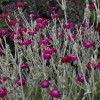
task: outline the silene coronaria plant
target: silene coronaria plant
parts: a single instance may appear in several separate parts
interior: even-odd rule
[[[100,57],[97,55],[100,55],[100,11],[99,4],[98,0],[94,0],[90,5],[88,0],[86,0],[86,7],[84,10],[84,18],[82,23],[80,26],[74,23],[67,20],[67,15],[66,8],[67,10],[66,0],[60,0],[62,1],[57,0],[59,7],[54,6],[50,8],[51,15],[51,19],[41,18],[34,18],[35,14],[29,17],[28,21],[22,10],[26,3],[27,2],[18,2],[15,6],[17,10],[17,13],[14,11],[15,18],[12,19],[9,14],[5,13],[0,15],[0,20],[4,21],[9,28],[0,30],[0,100],[99,100],[100,98],[99,93],[100,95]],[[96,20],[90,21],[90,17],[92,13],[96,16]],[[14,44],[13,47],[14,52],[12,52],[11,45],[9,45],[7,38],[9,38],[9,42],[11,42]],[[63,9],[61,14],[58,9]],[[62,14],[64,14],[64,18],[61,17]]]

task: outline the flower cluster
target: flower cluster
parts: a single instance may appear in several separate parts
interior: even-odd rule
[[[99,89],[96,89],[99,87],[100,57],[99,48],[100,50],[100,41],[95,36],[95,35],[99,37],[100,25],[97,17],[97,22],[92,21],[85,15],[83,21],[80,26],[73,22],[67,20],[66,9],[64,8],[66,4],[66,0],[61,1],[57,0],[57,1],[64,12],[64,17],[63,19],[60,11],[59,13],[58,7],[54,6],[50,7],[51,15],[51,20],[45,18],[39,17],[37,18],[35,13],[29,14],[27,19],[23,12],[23,8],[27,4],[24,2],[20,2],[16,4],[17,13],[19,13],[20,17],[15,16],[15,18],[11,19],[9,14],[4,14],[0,15],[0,20],[5,21],[9,29],[0,29],[0,36],[1,34],[0,43],[0,99],[6,99],[21,100],[19,99],[26,100],[35,100],[39,97],[39,100],[56,99],[67,100],[71,100],[75,99],[79,100],[83,99],[90,100],[94,100],[97,94],[94,93],[99,93]],[[95,4],[92,4],[86,7],[91,13],[93,12],[97,13],[100,7]],[[20,20],[21,17],[22,23]],[[8,44],[12,43],[12,45]],[[90,24],[93,23],[93,25]]]

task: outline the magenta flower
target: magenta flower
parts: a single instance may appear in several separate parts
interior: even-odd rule
[[[50,91],[50,96],[54,98],[60,98],[61,94],[60,93],[57,89],[54,89]]]
[[[60,16],[60,13],[56,13],[51,15],[52,19],[57,18]]]
[[[45,19],[45,21],[44,19],[42,23],[47,25],[49,21],[50,20]]]
[[[29,67],[28,64],[22,64],[21,67],[22,70],[24,70],[28,68]]]
[[[26,83],[27,82],[23,79],[21,79],[23,80],[19,79],[14,83],[19,86],[24,86]]]
[[[0,84],[2,84],[6,82],[7,80],[7,78],[6,77],[2,77],[2,79],[0,79]]]
[[[90,41],[88,41],[84,43],[83,46],[87,49],[91,48],[93,45],[94,44]]]
[[[49,36],[47,39],[50,41],[54,40],[53,39],[53,36]]]
[[[10,37],[11,40],[14,41],[14,38],[18,40],[20,40],[22,38],[21,35],[18,35],[12,34]]]
[[[24,28],[19,28],[18,31],[19,34],[24,34],[22,33],[27,32],[27,28],[22,27]]]
[[[84,76],[79,76],[77,79],[80,83],[84,83],[85,81],[85,77]]]
[[[20,40],[22,38],[21,35],[17,35],[16,38],[18,40]]]
[[[43,56],[44,60],[50,60],[51,58],[51,54],[47,54],[49,53],[45,54],[44,52]]]
[[[16,7],[24,7],[25,5],[25,3],[24,2],[20,2],[16,4]]]
[[[51,54],[52,56],[52,54],[57,52],[58,51],[54,48],[48,48],[43,52],[46,54]]]
[[[88,62],[86,66],[88,70],[92,70],[92,66],[91,62]]]
[[[48,88],[50,86],[50,82],[47,80],[45,80],[41,82],[41,87],[44,88]]]
[[[37,18],[36,21],[38,23],[42,23],[44,20],[44,18]]]
[[[4,82],[8,79],[6,77],[2,77],[2,81]]]
[[[72,61],[74,61],[78,60],[78,57],[76,55],[72,55],[74,56],[70,56],[72,57]]]
[[[51,55],[57,52],[58,51],[54,48],[51,48],[47,46],[45,50],[44,49],[43,58],[46,60],[50,60],[51,59]]]
[[[0,55],[4,54],[4,50],[0,50]]]
[[[11,26],[15,26],[17,23],[17,21],[15,20],[10,20],[12,21],[8,22],[8,25]]]
[[[27,39],[23,41],[19,44],[22,46],[28,46],[33,42],[31,40]]]
[[[40,45],[47,45],[49,43],[49,39],[43,39],[45,40],[41,40],[37,43]]]
[[[2,14],[1,16],[0,14],[0,19],[3,20],[7,18],[8,16],[8,14]]]
[[[94,67],[94,69],[96,69],[100,68],[100,62],[97,62]]]
[[[63,56],[65,57],[61,57],[61,63],[71,63],[73,60],[71,56]]]
[[[7,89],[6,88],[2,88],[1,90],[0,88],[0,98],[4,98],[7,94]]]
[[[54,11],[58,9],[57,8],[56,6],[52,6],[54,7],[50,7],[52,8],[50,9]]]
[[[5,35],[9,33],[9,31],[5,29],[1,30],[0,31],[0,35]]]
[[[24,46],[25,44],[23,40],[21,43],[20,41],[20,46]]]
[[[94,4],[90,4],[92,5],[89,5],[89,9],[92,10],[96,10],[96,8]]]
[[[64,28],[67,29],[75,30],[75,25],[74,27],[73,23],[66,23],[65,25],[64,23]]]
[[[42,29],[46,27],[46,24],[44,23],[38,23],[36,27],[38,29]]]
[[[76,35],[72,33],[73,34],[69,34],[68,36],[68,40],[74,40],[76,37]]]
[[[37,33],[36,30],[33,30],[27,33],[32,36],[33,35]]]

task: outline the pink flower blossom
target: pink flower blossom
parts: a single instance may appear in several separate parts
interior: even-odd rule
[[[23,27],[21,28],[19,28],[18,31],[19,34],[24,34],[22,33],[27,32],[27,28]]]
[[[49,39],[43,39],[45,40],[41,40],[37,43],[40,45],[47,45],[49,43]]]
[[[16,38],[18,40],[20,40],[22,38],[21,35],[17,35]]]
[[[60,93],[57,89],[54,89],[50,91],[50,96],[54,98],[60,98],[61,94]]]
[[[18,35],[12,34],[10,37],[11,40],[14,41],[14,38],[18,40],[20,40],[22,38],[21,35]]]
[[[0,84],[2,84],[6,82],[7,80],[7,78],[6,77],[2,77],[0,80]]]
[[[22,33],[27,32],[27,28],[22,27],[24,28],[19,28],[18,31],[19,34],[24,34]]]
[[[4,54],[4,50],[0,50],[0,55]]]
[[[74,27],[73,23],[66,23],[65,25],[64,23],[64,28],[67,29],[75,30],[75,25]]]
[[[52,19],[57,18],[60,16],[60,13],[56,13],[51,15]]]
[[[27,32],[27,28],[23,27],[21,28],[19,28],[18,31],[19,34],[24,34],[22,33]]]
[[[8,14],[2,14],[1,16],[0,14],[0,19],[3,20],[7,18],[8,16]]]
[[[88,62],[86,66],[88,70],[92,70],[92,66],[91,62]]]
[[[4,98],[7,94],[7,89],[6,88],[2,88],[1,90],[0,88],[0,98]]]
[[[19,79],[14,83],[19,86],[24,86],[26,83],[27,82],[23,79],[21,79],[23,80]]]
[[[84,83],[85,81],[85,77],[81,75],[81,77],[80,75],[77,79],[80,83]]]
[[[96,8],[94,4],[90,4],[92,5],[89,5],[89,9],[92,10],[96,10]]]
[[[36,21],[38,23],[42,23],[44,20],[44,18],[37,18]]]
[[[0,31],[0,35],[5,35],[9,33],[9,31],[5,29],[1,30]]]
[[[72,33],[73,34],[69,34],[68,36],[68,40],[74,40],[76,37],[76,35]]]
[[[50,86],[50,82],[47,80],[45,80],[41,82],[41,87],[44,88],[48,88]]]
[[[8,22],[8,25],[11,26],[15,26],[17,23],[17,21],[15,20],[10,20],[12,21]]]
[[[47,53],[46,55],[44,52],[43,56],[44,60],[50,60],[51,58],[51,54]]]
[[[16,7],[24,7],[25,5],[25,3],[24,2],[20,2],[16,4]]]
[[[65,57],[61,57],[61,62],[64,63],[71,63],[73,60],[71,56],[63,56]]]
[[[53,39],[53,36],[49,36],[47,39],[50,41],[54,40]]]
[[[52,6],[54,7],[50,7],[52,8],[50,9],[54,11],[58,9],[57,8],[56,6]]]
[[[46,54],[51,54],[52,56],[52,54],[57,52],[58,51],[54,48],[48,48],[43,52]]]
[[[27,33],[32,36],[33,35],[37,33],[36,30],[33,30]]]
[[[20,34],[15,34],[18,32],[14,31],[13,31],[10,37],[10,38],[13,42],[14,39],[20,40],[22,38]]]
[[[74,56],[70,56],[72,57],[72,61],[74,61],[78,60],[78,57],[76,55],[72,55]]]
[[[49,21],[50,20],[44,19],[42,23],[47,25]]]
[[[22,70],[24,70],[28,68],[29,67],[28,64],[22,64],[21,67]]]
[[[96,69],[100,68],[100,62],[96,62],[95,67],[94,65],[94,69]]]
[[[46,24],[44,23],[38,23],[36,27],[38,29],[42,29],[46,27]]]
[[[93,43],[90,41],[88,41],[84,43],[83,46],[87,49],[91,48],[92,46],[93,48]]]
[[[22,46],[28,46],[33,42],[31,40],[27,39],[23,41],[19,44]]]

